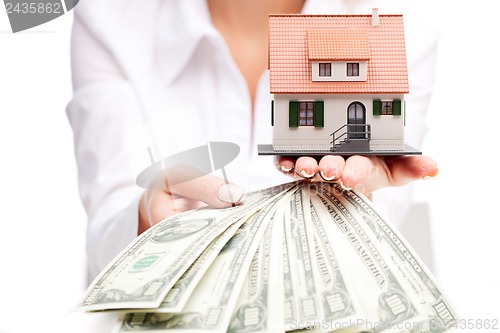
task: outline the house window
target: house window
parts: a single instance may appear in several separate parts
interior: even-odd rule
[[[309,126],[313,126],[319,128],[324,127],[324,101],[318,100],[320,101],[289,101],[289,127]]]
[[[330,77],[331,75],[331,63],[319,63],[319,76],[322,77]]]
[[[382,105],[381,114],[384,115],[393,115],[393,102],[391,101],[382,101]]]
[[[374,99],[373,102],[373,115],[375,116],[386,115],[401,116],[402,108],[401,104],[402,104],[400,99],[395,99],[391,101],[382,101],[379,99]]]
[[[299,126],[313,126],[314,124],[314,102],[299,102]]]
[[[350,77],[355,76],[359,76],[359,63],[347,63],[347,76]]]

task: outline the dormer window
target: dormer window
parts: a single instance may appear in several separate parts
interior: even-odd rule
[[[314,62],[310,63],[312,72],[311,78],[313,82],[345,82],[349,81],[356,82],[366,81],[367,66],[367,62],[349,62],[343,61],[321,62]]]
[[[331,63],[319,63],[319,76],[322,77],[330,77],[331,75]]]
[[[358,77],[359,75],[359,63],[347,63],[347,76],[350,77]]]

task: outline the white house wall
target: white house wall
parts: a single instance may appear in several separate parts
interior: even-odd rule
[[[273,149],[278,150],[327,150],[331,148],[332,133],[347,123],[347,108],[353,102],[360,102],[366,107],[366,123],[371,125],[371,133],[370,150],[402,150],[404,146],[404,95],[321,95],[289,94],[285,95],[277,94],[274,97],[274,134]],[[289,128],[289,101],[320,101],[324,101],[324,127],[320,128],[312,126],[301,126],[294,128]],[[388,100],[400,99],[402,103],[402,109],[401,116],[385,115],[373,116],[373,99]]]

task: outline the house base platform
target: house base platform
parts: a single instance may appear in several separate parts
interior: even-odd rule
[[[423,153],[416,149],[406,144],[403,150],[392,150],[388,151],[384,150],[370,151],[345,151],[337,152],[330,150],[275,150],[271,144],[258,144],[258,155],[266,155],[295,156],[313,156],[336,155],[346,156],[359,155],[371,155],[388,156],[411,155],[420,155]]]

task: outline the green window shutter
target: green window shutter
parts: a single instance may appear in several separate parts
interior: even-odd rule
[[[271,103],[271,126],[274,126],[274,100],[272,100]]]
[[[382,103],[380,99],[377,99],[373,100],[373,115],[376,116],[380,116],[382,112]]]
[[[393,101],[393,115],[397,116],[401,116],[401,100],[397,99],[396,99],[394,100]]]
[[[315,101],[314,104],[314,126],[317,127],[324,127],[324,101]]]
[[[297,101],[290,101],[289,104],[289,127],[298,127],[299,121],[299,102]]]

